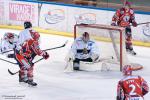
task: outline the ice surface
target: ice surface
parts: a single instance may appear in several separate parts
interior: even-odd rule
[[[0,100],[8,100],[6,99],[13,100],[115,100],[117,83],[122,77],[122,76],[121,72],[117,71],[103,72],[80,72],[68,73],[64,73],[65,61],[64,59],[70,48],[71,43],[73,42],[73,38],[71,38],[60,36],[44,34],[41,34],[41,48],[44,49],[53,47],[61,45],[67,40],[69,41],[66,47],[59,49],[48,51],[49,55],[50,53],[50,58],[47,60],[43,60],[35,65],[34,76],[34,80],[38,83],[38,87],[28,87],[27,85],[23,84],[19,84],[18,79],[18,75],[11,76],[7,71],[8,67],[11,71],[15,72],[19,70],[18,66],[17,65],[13,65],[3,61],[0,61]],[[145,69],[138,71],[134,72],[133,74],[140,75],[146,79],[149,84],[150,78],[150,48],[142,47],[135,46],[134,48],[137,53],[137,56],[134,56],[128,55],[130,60],[133,62],[137,62],[143,65]],[[20,32],[16,30],[0,29],[0,37],[2,37],[5,32],[14,32],[18,34]],[[149,100],[150,96],[150,93],[145,96],[145,100]],[[7,59],[7,58],[3,55],[0,55],[1,58],[3,58]],[[16,61],[12,59],[8,59],[12,61]],[[41,57],[36,58],[37,59]]]

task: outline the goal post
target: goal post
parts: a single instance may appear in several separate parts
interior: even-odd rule
[[[115,59],[113,63],[119,64],[118,65],[119,67],[118,68],[121,72],[122,70],[123,65],[127,64],[128,62],[128,61],[125,48],[125,28],[120,27],[116,26],[105,25],[99,24],[77,24],[75,25],[74,26],[74,39],[78,37],[84,33],[84,32],[88,32],[90,36],[91,39],[95,41],[101,41],[104,43],[100,44],[100,58],[103,57],[109,56],[113,56]]]

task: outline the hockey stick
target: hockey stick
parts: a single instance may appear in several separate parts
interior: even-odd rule
[[[55,49],[61,48],[65,46],[66,46],[66,45],[68,41],[68,39],[63,45],[56,47],[43,50],[43,51],[47,51]]]
[[[109,56],[107,57],[101,58],[94,62],[85,62],[85,64],[92,64],[102,62],[107,60],[111,60],[115,58],[113,56]],[[67,70],[69,66],[71,67],[71,65],[69,65],[71,63],[72,59],[70,58],[67,62],[64,69],[64,72],[68,72],[65,70]],[[70,69],[73,70],[73,68]]]
[[[19,63],[15,63],[4,59],[0,58],[0,60],[13,64],[15,64],[15,65]]]
[[[1,54],[7,53],[12,51],[14,50],[9,50],[7,51],[1,52],[0,54]]]
[[[65,45],[66,47],[66,45],[68,41],[68,40],[61,46],[56,47],[43,50],[44,51],[52,50],[64,47]],[[8,72],[12,75],[16,75],[15,74],[19,73],[19,71],[15,72],[11,72],[8,68]],[[42,58],[38,60],[33,63],[33,64],[37,63],[45,58]],[[5,60],[2,59],[4,61],[14,64],[18,64],[19,63],[15,63]],[[0,60],[1,60],[1,59],[0,59]]]
[[[44,51],[52,50],[64,47],[67,43],[69,41],[67,40],[63,45],[56,47],[43,50]],[[19,63],[15,63],[4,59],[0,58],[0,60],[13,64],[15,64],[15,65]],[[45,58],[42,58],[38,60],[33,63],[36,63],[44,59]],[[6,51],[5,53],[8,52],[10,51]],[[11,51],[13,50],[9,50]]]
[[[8,69],[9,74],[14,75],[18,73],[19,73],[20,70],[19,70],[16,72],[12,72]],[[42,58],[38,60],[33,63],[34,64],[44,59],[45,58]],[[18,63],[13,63],[16,64]],[[9,63],[10,63],[10,62],[9,61]],[[12,62],[11,61],[11,63],[12,63]]]
[[[111,60],[115,58],[113,56],[109,56],[107,57],[101,58],[94,62],[87,62],[84,64],[92,64],[102,62],[107,60]]]
[[[150,22],[144,22],[143,23],[139,23],[138,22],[137,27],[138,25],[149,24]],[[134,25],[129,25],[132,26]]]
[[[150,23],[150,22],[146,22],[142,23],[138,23],[137,25],[147,24]]]
[[[19,73],[20,70],[16,72],[12,73],[14,72],[12,72],[8,69],[9,74],[14,75],[18,73]]]
[[[54,49],[61,48],[65,46],[67,44],[68,40],[61,46],[56,47],[43,50],[44,51],[53,50]],[[7,53],[12,51],[14,50],[7,50],[9,51],[5,51],[1,53],[0,54],[2,54]]]
[[[68,41],[68,39],[63,45],[56,47],[43,50],[43,51],[47,51],[56,49],[61,48],[65,46],[66,46],[66,45]],[[34,64],[44,59],[45,58],[40,58],[40,59],[34,62]]]

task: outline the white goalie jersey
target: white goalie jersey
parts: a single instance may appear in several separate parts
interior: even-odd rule
[[[73,54],[74,58],[81,59],[93,58],[92,59],[99,57],[99,49],[96,44],[95,42],[90,40],[85,43],[82,39],[81,37],[80,37],[76,39],[72,45],[71,50]]]

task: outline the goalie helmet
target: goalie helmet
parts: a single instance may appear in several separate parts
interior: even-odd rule
[[[24,23],[24,29],[31,28],[32,26],[31,22],[27,21],[25,22]]]
[[[89,38],[89,33],[88,32],[84,32],[82,35],[83,41],[85,42],[89,41],[90,37]]]
[[[123,75],[132,75],[132,69],[131,65],[125,65],[123,68],[122,73],[123,71]]]

